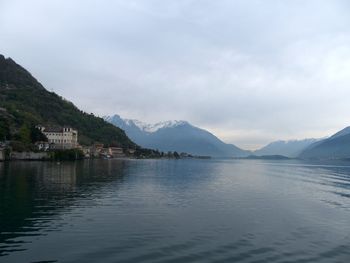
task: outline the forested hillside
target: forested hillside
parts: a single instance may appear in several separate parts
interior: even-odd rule
[[[136,145],[126,136],[124,131],[96,116],[84,112],[80,110],[72,103],[66,100],[53,92],[47,91],[29,72],[9,58],[0,55],[0,140],[12,140],[21,141],[27,143],[35,137],[33,127],[38,124],[57,126],[70,125],[79,131],[79,143],[89,145],[95,142],[99,142],[108,145],[114,145],[126,147],[132,147]]]

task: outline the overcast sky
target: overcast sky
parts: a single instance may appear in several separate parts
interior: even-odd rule
[[[148,122],[178,119],[188,121],[195,125],[209,130],[225,141],[247,149],[254,149],[276,139],[295,139],[326,136],[350,124],[350,1],[324,0],[236,0],[71,0],[0,0],[0,53],[15,60],[29,70],[48,90],[52,90],[73,102],[82,109],[100,116],[118,114],[125,118],[133,118]]]

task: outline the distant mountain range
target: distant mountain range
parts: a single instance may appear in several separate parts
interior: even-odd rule
[[[219,157],[239,157],[248,156],[251,152],[243,150],[232,144],[226,144],[210,132],[192,125],[186,121],[167,121],[154,124],[147,124],[137,120],[123,119],[118,115],[112,116],[104,116],[105,120],[124,130],[131,139],[142,147],[157,149],[161,151],[173,151],[184,152],[196,155]]]
[[[122,118],[118,115],[113,116],[105,116],[104,119],[109,122],[125,131],[128,136],[135,142],[143,147],[155,149],[162,151],[173,151],[184,152],[196,155],[202,155],[216,157],[241,157],[254,156],[258,157],[283,156],[290,158],[313,159],[335,159],[350,158],[350,126],[325,139],[309,139],[284,141],[282,140],[273,142],[253,152],[241,149],[233,144],[226,144],[210,132],[192,125],[186,121],[166,121],[153,124],[149,124],[136,120]]]
[[[254,151],[254,155],[260,156],[269,155],[282,155],[287,157],[294,158],[298,156],[303,150],[312,144],[320,140],[321,139],[315,139],[311,138],[313,139],[295,140],[284,141],[282,140],[273,142],[269,144],[258,150]]]
[[[309,159],[339,159],[350,158],[350,127],[347,127],[342,130],[336,133],[330,137],[326,139],[316,142],[310,145],[299,154],[298,158]]]

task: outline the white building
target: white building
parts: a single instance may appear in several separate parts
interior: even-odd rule
[[[49,150],[50,146],[50,143],[45,141],[39,141],[35,142],[35,144],[38,150],[42,151],[46,151]]]
[[[46,127],[40,125],[36,127],[47,137],[48,141],[52,147],[52,148],[59,149],[70,149],[77,148],[78,144],[78,131],[70,127],[62,127],[58,128]]]

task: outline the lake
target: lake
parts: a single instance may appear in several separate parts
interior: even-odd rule
[[[350,262],[350,163],[338,163],[324,164],[295,161],[233,160],[214,160],[95,160],[63,163],[45,162],[22,162],[0,163],[0,262],[186,262]]]

